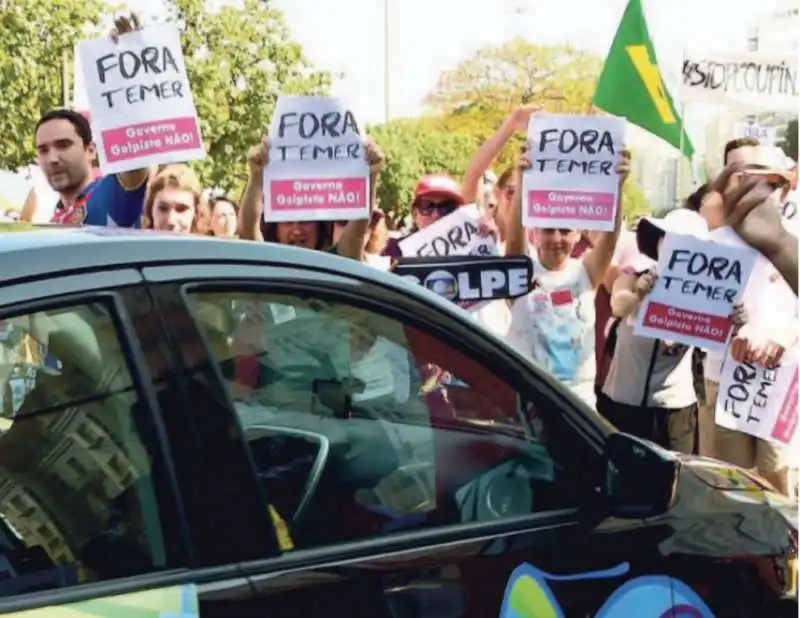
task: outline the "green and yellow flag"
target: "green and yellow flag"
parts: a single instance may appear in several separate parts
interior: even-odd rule
[[[616,34],[609,51],[593,97],[593,105],[609,113],[623,117],[632,123],[661,138],[691,158],[694,153],[694,149],[685,131],[682,119],[663,81],[645,19],[641,0],[629,0]]]

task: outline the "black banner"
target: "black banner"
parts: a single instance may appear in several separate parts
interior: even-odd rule
[[[405,257],[398,259],[393,270],[394,273],[422,286],[453,302],[471,305],[480,302],[501,299],[512,299],[526,295],[531,289],[533,274],[532,260],[526,256],[503,257],[499,256],[478,257],[474,256],[435,256],[431,257]]]

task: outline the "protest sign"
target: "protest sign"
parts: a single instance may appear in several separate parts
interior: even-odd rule
[[[264,171],[264,221],[313,221],[366,219],[369,215],[369,168],[364,155],[363,137],[353,113],[340,99],[328,97],[293,96],[283,95],[278,99],[269,132],[270,140],[269,162]]]
[[[480,236],[478,228],[480,217],[476,204],[459,207],[455,212],[412,234],[399,242],[399,247],[403,256],[410,257],[421,257],[467,255],[493,256],[498,254],[497,241],[493,236]]]
[[[699,239],[695,237],[667,232],[659,252],[658,277],[654,288],[643,302],[638,312],[634,333],[640,336],[655,338],[708,350],[721,351],[725,349],[731,332],[731,315],[734,303],[739,301],[753,269],[757,255],[754,250],[721,244]]]
[[[734,136],[737,138],[753,138],[758,139],[761,144],[765,146],[775,146],[777,139],[777,128],[773,126],[763,125],[752,123],[736,123],[734,130]]]
[[[532,167],[523,174],[523,223],[524,227],[583,229],[609,231],[613,230],[617,207],[619,179],[616,169],[624,145],[625,119],[609,116],[579,116],[535,114],[530,119],[528,134]]]
[[[445,257],[433,256],[416,258],[399,258],[392,272],[456,303],[487,301],[521,297],[528,293],[533,276],[533,266],[531,258],[527,256],[501,257],[497,256],[489,257],[461,256]]]
[[[688,53],[684,56],[681,98],[684,102],[712,104],[751,109],[759,108],[771,111],[796,111],[800,102],[800,86],[797,59],[790,54],[779,55],[748,52],[744,53]]]
[[[94,137],[97,143],[101,169],[105,174],[144,168],[152,165],[200,159],[205,156],[197,115],[186,71],[178,30],[172,25],[160,25],[120,36],[118,44],[107,38],[80,42],[77,47],[89,101]]]
[[[784,445],[792,443],[797,438],[798,416],[798,349],[796,348],[785,355],[782,364],[773,370],[754,363],[740,363],[728,357],[723,365],[715,414],[716,424],[729,429],[740,431],[759,438]]]

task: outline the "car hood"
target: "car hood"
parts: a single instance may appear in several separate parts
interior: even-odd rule
[[[666,525],[670,530],[659,547],[664,554],[676,553],[713,556],[723,558],[750,556],[797,556],[798,512],[797,504],[776,491],[768,482],[757,475],[741,468],[708,458],[671,454],[680,464],[675,500],[671,509],[661,516],[649,520],[650,525]]]

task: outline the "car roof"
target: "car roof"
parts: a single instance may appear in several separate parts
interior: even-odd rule
[[[41,225],[22,222],[9,224],[0,223],[0,286],[10,285],[21,280],[38,279],[102,269],[200,263],[218,263],[283,266],[317,269],[368,280],[420,297],[444,311],[464,317],[464,312],[448,301],[414,283],[367,265],[326,252],[287,246],[274,243],[221,239],[210,236],[188,235],[124,228]]]

